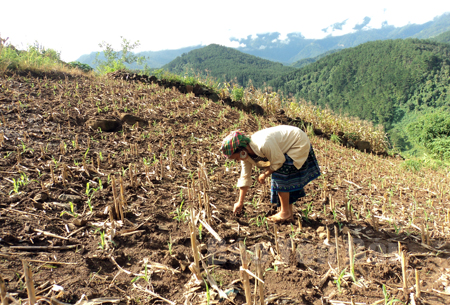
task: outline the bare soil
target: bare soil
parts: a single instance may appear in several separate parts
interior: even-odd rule
[[[220,238],[216,238],[197,221],[195,230],[205,266],[229,299],[221,300],[217,292],[208,285],[212,303],[241,304],[246,302],[240,275],[239,241],[244,241],[251,259],[249,270],[255,273],[255,245],[261,245],[265,297],[268,304],[371,304],[397,299],[412,304],[450,304],[450,277],[448,225],[448,177],[431,176],[403,171],[398,160],[367,154],[312,136],[311,140],[323,174],[305,188],[307,196],[295,204],[295,222],[278,224],[276,241],[274,225],[264,219],[277,211],[269,202],[271,192],[256,182],[251,189],[242,215],[233,215],[232,208],[238,194],[235,186],[241,167],[224,159],[219,149],[222,138],[230,131],[238,128],[250,132],[287,122],[284,116],[253,115],[191,93],[180,93],[181,88],[132,81],[53,74],[38,75],[25,73],[0,75],[0,132],[4,139],[0,145],[0,273],[10,297],[16,300],[28,298],[23,271],[23,261],[30,263],[37,295],[73,304],[81,299],[114,298],[121,304],[165,304],[164,298],[178,304],[207,304],[207,290],[204,283],[197,284],[188,266],[194,261],[186,213],[194,206],[201,220],[207,221],[203,207],[207,195],[212,213],[211,226]],[[125,202],[122,222],[113,205],[113,175],[117,181],[122,177]],[[121,125],[113,132],[91,129],[87,121],[114,120]],[[406,254],[407,289],[403,290],[399,243]],[[354,279],[349,264],[348,233],[353,237],[355,258]],[[139,117],[141,124],[130,125],[120,119],[124,113]],[[415,269],[420,273],[422,295],[415,295]],[[428,229],[430,242],[421,243],[421,225]],[[337,270],[337,249],[342,269]],[[118,181],[115,186],[118,198],[121,190]],[[336,249],[335,228],[340,248]],[[251,279],[252,295],[256,280]],[[297,247],[292,253],[292,239]],[[383,284],[389,296],[383,295]]]

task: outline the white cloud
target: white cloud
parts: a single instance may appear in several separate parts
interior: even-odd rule
[[[131,0],[124,2],[97,0],[60,1],[52,0],[24,0],[20,1],[2,1],[2,15],[0,19],[0,35],[4,37],[8,36],[13,44],[25,47],[37,40],[46,47],[61,51],[63,60],[70,61],[90,52],[99,50],[98,44],[104,40],[120,46],[120,35],[131,41],[140,40],[142,45],[137,51],[172,49],[195,45],[215,43],[235,47],[238,42],[231,42],[229,37],[244,38],[250,35],[255,38],[257,33],[280,32],[279,41],[286,41],[286,34],[296,32],[307,38],[322,38],[326,36],[321,30],[331,25],[348,19],[341,32],[348,32],[367,15],[372,21],[366,26],[374,28],[381,27],[382,22],[387,20],[390,25],[401,26],[411,23],[424,23],[446,12],[450,12],[450,1],[429,0],[425,3],[402,0],[381,0],[369,2],[358,0],[332,0],[300,1],[280,0],[276,2],[231,0],[226,3],[206,0],[179,1],[145,1]]]

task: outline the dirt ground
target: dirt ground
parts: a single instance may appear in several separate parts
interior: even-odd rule
[[[25,73],[0,76],[0,183],[0,273],[10,300],[28,299],[23,263],[30,264],[36,293],[42,302],[51,298],[67,303],[103,298],[98,303],[148,304],[244,304],[246,300],[240,276],[241,261],[239,242],[245,243],[252,273],[262,266],[266,304],[383,304],[396,299],[408,304],[450,304],[449,223],[448,176],[410,172],[402,168],[400,160],[363,153],[315,136],[310,137],[323,174],[305,188],[307,196],[295,204],[295,221],[274,226],[265,219],[277,211],[270,202],[270,185],[262,186],[255,179],[242,214],[234,215],[231,211],[239,193],[235,186],[241,166],[225,159],[219,149],[221,141],[230,131],[238,128],[250,132],[287,122],[284,116],[255,115],[240,111],[174,87],[130,81],[54,74],[40,75]],[[188,267],[194,261],[189,228],[191,207],[195,210],[195,232],[200,253],[202,276],[206,279],[205,267],[217,284],[217,291],[208,280],[198,281]],[[405,252],[407,288],[403,289],[403,278],[399,247]],[[354,271],[350,267],[348,235],[353,237]],[[417,296],[415,288],[415,269],[420,275],[421,297]],[[259,302],[254,289],[255,279],[250,276],[251,294]],[[256,259],[256,247],[263,249],[261,259]],[[208,221],[216,236],[205,227]],[[227,294],[226,300],[220,296],[218,290]]]

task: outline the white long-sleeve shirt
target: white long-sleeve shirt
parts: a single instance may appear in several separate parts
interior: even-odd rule
[[[251,148],[257,156],[268,159],[270,162],[270,168],[273,172],[277,170],[284,164],[285,160],[284,154],[287,153],[289,157],[293,159],[295,168],[300,169],[305,162],[308,156],[310,148],[310,142],[305,132],[298,128],[293,126],[283,125],[278,126],[265,129],[259,131],[250,136],[251,140],[249,144]],[[251,174],[253,163],[247,160],[241,162],[241,175],[237,183],[237,187],[251,186],[252,182],[251,178]]]

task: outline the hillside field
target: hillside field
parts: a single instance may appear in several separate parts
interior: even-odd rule
[[[235,186],[240,172],[240,165],[225,159],[219,150],[222,139],[231,131],[238,128],[250,132],[288,122],[284,116],[253,115],[188,92],[189,88],[105,77],[77,76],[59,73],[36,74],[7,72],[0,75],[0,273],[5,291],[0,293],[11,303],[29,304],[24,265],[30,266],[35,293],[40,303],[101,304],[242,304],[246,302],[241,267],[240,242],[246,249],[247,269],[264,281],[263,291],[266,304],[420,304],[450,304],[450,198],[448,173],[429,171],[415,171],[411,165],[398,159],[379,156],[350,149],[314,135],[310,137],[323,174],[305,188],[307,196],[294,206],[295,221],[274,226],[265,219],[276,211],[270,203],[270,184],[260,185],[255,181],[249,192],[243,213],[234,216],[231,209],[239,194]],[[250,297],[260,303],[260,290],[255,289],[256,278],[249,274]],[[416,272],[420,279],[420,297],[416,291]],[[197,268],[193,246],[200,252]],[[261,259],[256,259],[257,248],[261,249]]]

